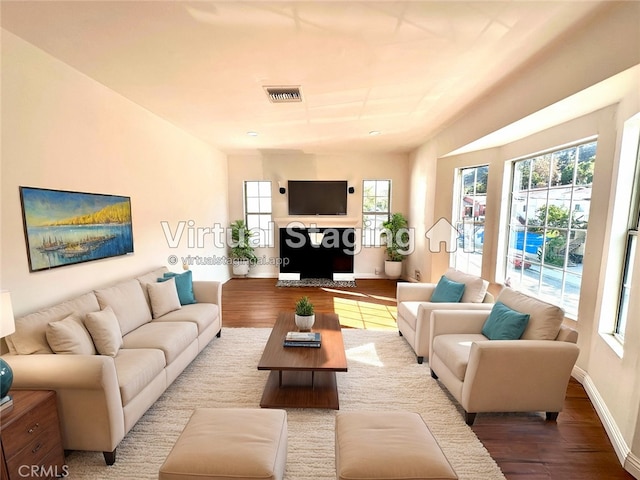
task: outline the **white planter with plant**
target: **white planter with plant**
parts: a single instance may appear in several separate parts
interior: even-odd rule
[[[402,262],[406,256],[406,252],[409,246],[409,239],[408,222],[402,213],[393,213],[387,222],[382,223],[383,230],[381,235],[382,241],[386,243],[385,254],[386,254],[385,267],[385,275],[390,278],[396,279],[402,275]]]
[[[234,275],[241,276],[247,276],[250,268],[257,260],[254,247],[251,243],[251,239],[255,232],[250,231],[243,220],[237,220],[230,225],[231,231],[231,245],[230,255],[232,262],[232,270]]]
[[[296,325],[300,331],[310,331],[315,321],[314,306],[310,301],[308,297],[304,296],[296,302],[295,313],[295,321]]]

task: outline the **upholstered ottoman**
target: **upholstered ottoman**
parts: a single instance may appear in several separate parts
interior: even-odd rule
[[[274,409],[234,408],[201,408],[195,410],[173,448],[160,469],[158,480],[203,480],[208,479],[223,480],[283,480],[287,453],[287,421],[286,411]]]
[[[341,412],[337,414],[335,427],[336,443],[336,471],[338,480],[388,480],[409,479],[413,480],[442,479],[458,479],[456,474],[420,415],[415,412]]]

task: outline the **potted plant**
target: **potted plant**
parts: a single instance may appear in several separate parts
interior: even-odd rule
[[[247,276],[250,266],[256,262],[257,258],[255,254],[255,250],[251,243],[251,239],[255,233],[248,229],[244,220],[237,220],[230,224],[231,232],[231,249],[230,254],[232,261],[234,275]]]
[[[408,248],[409,240],[408,221],[402,213],[393,213],[388,220],[382,224],[383,230],[381,234],[381,238],[386,244],[385,255],[386,253],[385,268],[385,274],[390,278],[400,278],[402,271],[402,262],[406,256],[403,252]]]
[[[295,321],[296,325],[300,331],[310,331],[315,321],[314,306],[310,301],[310,300],[306,295],[296,302],[295,311]]]

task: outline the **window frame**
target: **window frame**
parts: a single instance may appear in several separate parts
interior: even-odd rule
[[[254,247],[268,247],[273,245],[274,239],[273,214],[273,201],[272,182],[269,180],[245,180],[243,183],[243,202],[244,218],[248,229],[258,233],[252,237],[251,241]],[[255,184],[258,194],[256,195],[249,195],[249,186]],[[250,207],[254,199],[257,199],[258,205],[258,211],[253,211]],[[268,199],[269,208],[265,208],[266,206],[262,200]],[[250,218],[257,217],[258,221],[256,225]],[[268,217],[266,224],[266,228],[263,228],[265,218],[261,217]]]
[[[582,263],[587,237],[588,218],[591,205],[591,194],[579,197],[586,187],[592,193],[593,183],[593,173],[597,156],[598,137],[591,137],[511,160],[511,178],[506,226],[506,247],[503,262],[506,285],[517,281],[521,289],[532,296],[561,306],[569,318],[577,319],[582,285],[583,272],[581,268],[571,269]],[[531,272],[538,270],[537,275],[526,274],[527,269]],[[578,202],[589,209],[577,208]],[[566,161],[571,163],[570,173]],[[582,163],[588,162],[586,171]],[[593,149],[592,154],[583,155]],[[569,171],[570,179],[565,176]],[[537,176],[537,183],[532,183]]]
[[[628,306],[630,298],[630,293],[635,255],[638,253],[638,248],[640,225],[640,132],[638,128],[635,133],[638,135],[636,149],[636,156],[633,187],[631,195],[628,223],[624,253],[622,260],[622,265],[618,298],[616,313],[613,328],[613,335],[620,343],[624,343],[625,331],[628,324]]]
[[[371,246],[381,246],[381,241],[382,223],[389,220],[391,215],[392,182],[391,179],[363,179],[362,184],[362,233],[361,238],[362,246],[370,247]],[[365,197],[374,198],[374,206],[379,205],[377,199],[386,199],[387,210],[365,210],[366,201]],[[378,187],[381,182],[386,182],[387,195],[378,195]],[[375,182],[374,195],[367,195],[367,182]],[[374,217],[374,228],[367,225],[369,221],[367,217]]]
[[[468,268],[472,265],[469,254],[476,253],[476,235],[477,229],[480,225],[484,226],[486,211],[487,185],[484,192],[485,202],[482,211],[475,215],[476,198],[479,198],[477,190],[478,180],[478,174],[481,169],[486,169],[486,181],[488,186],[489,172],[490,167],[488,163],[483,165],[467,166],[456,169],[456,180],[454,183],[454,197],[456,200],[453,213],[454,225],[458,232],[455,251],[451,252],[450,257],[450,266],[466,273],[473,274],[478,276],[482,276],[482,260],[483,252],[480,253],[480,264],[476,270]],[[473,183],[473,193],[469,195],[465,193],[465,189],[464,176],[466,171],[473,171],[474,178]],[[468,217],[463,212],[464,197],[472,197],[472,215]],[[466,228],[470,223],[472,227],[473,250],[467,250],[466,246],[467,242]],[[466,255],[465,265],[460,265],[458,260],[462,260],[459,251],[461,246],[463,251]],[[466,218],[472,218],[472,222],[465,222]],[[474,219],[482,217],[482,222]],[[460,245],[460,238],[462,238],[462,245]]]

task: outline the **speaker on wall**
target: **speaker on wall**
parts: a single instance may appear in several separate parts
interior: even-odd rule
[[[353,186],[349,186],[348,189],[348,193],[351,194],[355,193],[355,188]]]
[[[279,193],[284,195],[286,192],[286,188],[281,185],[279,181],[278,183],[279,187]]]

